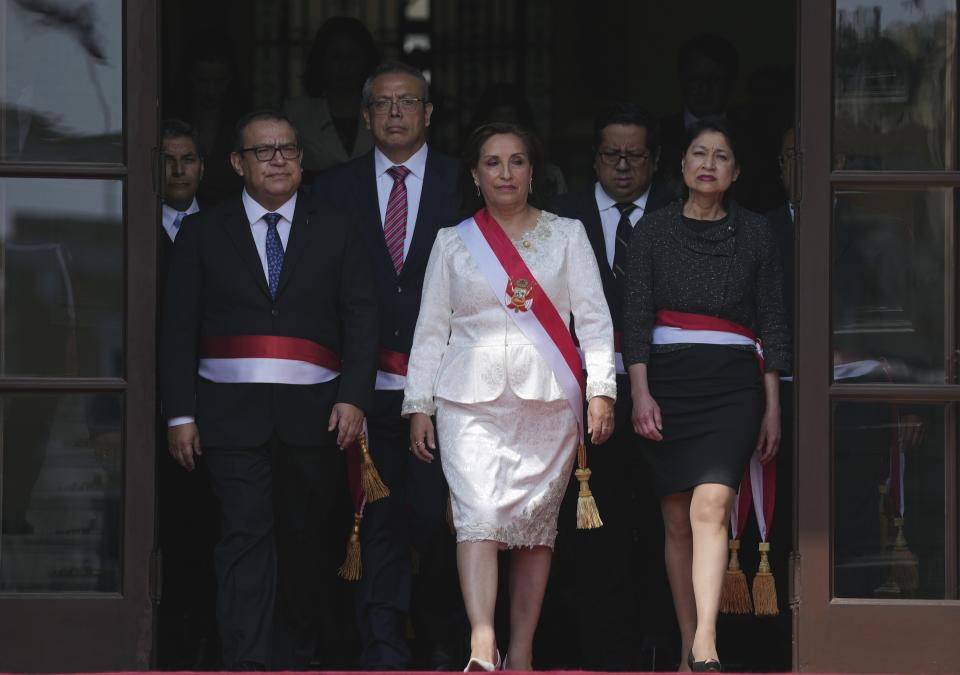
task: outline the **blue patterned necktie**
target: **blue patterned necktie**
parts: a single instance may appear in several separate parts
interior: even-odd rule
[[[267,225],[266,244],[266,253],[268,273],[268,286],[272,298],[276,298],[283,263],[284,251],[277,227],[281,215],[277,213],[266,213],[263,218]]]
[[[184,218],[187,214],[184,212],[178,212],[173,223],[174,232],[178,232],[179,229]]]

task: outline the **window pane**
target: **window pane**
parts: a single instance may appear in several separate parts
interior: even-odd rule
[[[844,402],[836,402],[833,409],[834,469],[834,593],[835,597],[882,598],[945,598],[945,578],[944,407],[939,405],[897,404],[889,402]]]
[[[883,189],[841,189],[834,194],[831,262],[832,266],[833,373],[834,381],[944,383],[944,285],[945,231],[953,226],[953,192],[947,188]]]
[[[123,261],[122,188],[121,181],[0,178],[0,376],[121,376],[122,356]]]
[[[0,423],[3,478],[2,527],[0,534],[0,592],[119,592],[121,539],[121,442],[122,396],[118,394],[28,394],[0,395]]]
[[[927,0],[923,2],[896,0],[836,0],[834,168],[862,170],[917,170],[950,168],[952,161],[953,116],[948,102],[952,86],[956,20],[956,0]]]
[[[123,158],[121,141],[122,123],[122,3],[116,0],[109,2],[30,2],[23,0],[0,0],[0,161],[77,161],[121,162]]]

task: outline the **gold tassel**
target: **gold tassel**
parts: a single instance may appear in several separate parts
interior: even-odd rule
[[[745,575],[741,568],[738,554],[741,544],[739,540],[731,539],[729,543],[730,556],[728,565],[722,585],[720,603],[720,612],[727,614],[752,614],[753,608],[750,592]]]
[[[595,529],[601,527],[603,523],[600,517],[596,503],[589,486],[588,482],[592,472],[586,465],[586,449],[582,443],[578,449],[578,469],[574,472],[579,484],[579,492],[577,504],[577,529]]]
[[[362,513],[355,513],[352,531],[348,541],[345,559],[338,571],[338,575],[342,578],[348,581],[356,581],[360,579],[362,574],[361,549],[360,540],[360,525],[363,517]]]
[[[361,454],[361,485],[368,504],[390,495],[390,490],[383,482],[377,470],[370,453],[365,434],[360,434],[358,438]]]
[[[455,535],[456,533],[452,509],[452,502],[451,497],[448,492],[448,497],[446,505],[446,522],[448,526],[450,533]]]
[[[909,593],[915,592],[919,587],[919,578],[918,561],[916,557],[909,549],[903,531],[903,517],[898,517],[893,520],[896,531],[895,543],[891,555],[890,578],[902,591]]]
[[[757,574],[754,578],[752,588],[755,616],[779,616],[775,582],[768,557],[770,546],[768,542],[759,543],[760,561]]]

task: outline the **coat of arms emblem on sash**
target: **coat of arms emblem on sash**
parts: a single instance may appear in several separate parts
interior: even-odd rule
[[[529,310],[532,304],[532,296],[533,286],[526,278],[519,278],[515,280],[509,280],[506,289],[507,303],[507,307],[515,312],[525,312]]]

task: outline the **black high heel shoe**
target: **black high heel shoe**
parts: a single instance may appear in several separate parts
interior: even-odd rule
[[[688,653],[687,662],[692,672],[722,672],[722,665],[717,659],[710,659],[702,661],[694,661],[692,650]]]

